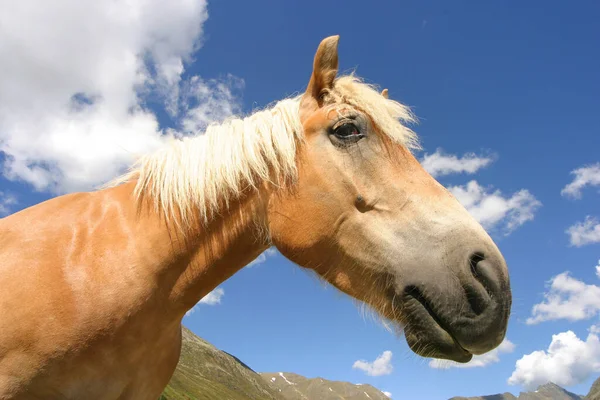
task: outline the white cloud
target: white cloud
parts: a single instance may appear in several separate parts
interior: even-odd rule
[[[495,160],[491,157],[484,157],[478,156],[473,153],[468,153],[460,157],[453,155],[444,154],[442,149],[437,149],[435,153],[431,154],[425,154],[421,162],[422,165],[432,176],[437,177],[457,173],[463,173],[472,174],[492,163]]]
[[[596,164],[576,169],[570,172],[575,176],[572,182],[565,186],[561,191],[561,195],[578,199],[582,197],[581,190],[587,186],[600,186],[600,163],[596,163]]]
[[[243,89],[245,84],[244,80],[229,74],[222,80],[213,79],[206,81],[197,76],[192,77],[186,84],[181,97],[185,100],[183,107],[182,130],[186,133],[192,133],[204,130],[209,123],[223,120],[232,115],[241,113],[241,106],[237,100],[236,91]]]
[[[590,244],[600,243],[600,221],[588,215],[583,222],[579,222],[568,228],[566,232],[570,238],[570,244],[573,246],[579,247]]]
[[[530,390],[549,381],[562,386],[569,386],[581,383],[588,379],[591,375],[600,372],[600,341],[597,334],[599,330],[593,326],[585,341],[581,340],[571,331],[563,332],[552,336],[551,344],[546,351],[541,350],[525,355],[516,362],[516,368],[508,380],[509,385],[520,385]]]
[[[544,301],[533,306],[532,311],[532,316],[525,321],[529,325],[551,320],[565,319],[571,321],[583,320],[592,318],[600,313],[600,286],[587,284],[570,276],[568,272],[564,272],[551,279],[548,292],[544,294]],[[600,277],[600,260],[599,265],[595,267],[597,276]]]
[[[512,353],[516,347],[509,339],[505,339],[498,347],[487,353],[480,355],[476,355],[467,363],[459,363],[447,360],[435,359],[429,362],[430,367],[438,369],[461,368],[467,368],[484,367],[490,364],[496,363],[500,361],[500,353]]]
[[[368,362],[364,360],[359,360],[355,361],[353,365],[353,369],[358,369],[364,371],[367,375],[372,376],[377,376],[388,375],[392,373],[393,369],[391,362],[392,356],[392,352],[388,350],[389,351],[385,351],[372,362]]]
[[[272,256],[276,254],[277,252],[276,248],[272,247],[271,247],[259,255],[258,257],[248,264],[247,264],[246,268],[250,268],[250,267],[264,263],[267,259],[267,258]]]
[[[220,288],[216,288],[205,296],[199,301],[200,304],[215,305],[220,304],[221,300],[224,295],[224,289]]]
[[[504,197],[499,190],[493,190],[485,188],[480,185],[474,179],[465,185],[459,186],[453,186],[448,188],[463,205],[486,229],[499,228],[508,234],[523,224],[528,221],[533,220],[535,212],[542,204],[528,191],[523,189],[515,193],[509,197]]]
[[[20,1],[0,0],[3,11],[0,15],[4,41],[0,49],[0,150],[5,156],[3,172],[6,178],[28,182],[36,189],[58,193],[89,189],[112,178],[130,164],[137,154],[147,152],[161,145],[166,140],[155,114],[146,108],[147,101],[164,108],[173,115],[183,114],[185,128],[191,130],[197,126],[188,121],[201,120],[205,122],[213,116],[221,117],[228,112],[232,98],[225,88],[233,79],[206,82],[196,77],[188,83],[181,81],[184,66],[201,44],[203,24],[208,17],[205,0],[130,0],[125,2],[82,0],[26,0]],[[212,114],[202,113],[199,108],[207,98],[216,111]],[[190,93],[196,93],[199,104],[192,108],[185,105],[191,100]]]
[[[189,315],[193,313],[198,305],[202,304],[211,305],[217,305],[221,303],[221,300],[225,293],[223,288],[216,288],[205,296],[193,307],[185,315]]]
[[[392,393],[388,391],[384,391],[383,394],[389,398],[392,398]]]
[[[11,207],[16,204],[17,204],[17,200],[15,196],[13,194],[1,191],[0,192],[0,217],[7,215],[11,212]]]

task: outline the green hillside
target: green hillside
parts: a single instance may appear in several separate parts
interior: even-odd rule
[[[238,359],[216,348],[192,333],[189,329],[182,327],[183,344],[179,363],[171,380],[161,396],[161,400],[283,400],[285,399],[259,375]]]

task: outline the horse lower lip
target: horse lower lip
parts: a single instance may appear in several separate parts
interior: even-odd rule
[[[434,310],[432,306],[424,295],[417,288],[413,288],[407,295],[408,297],[418,304],[426,311],[429,316],[436,324],[440,328],[453,338],[454,341],[462,348],[454,336],[451,331]]]
[[[464,348],[458,341],[451,332],[439,318],[422,295],[414,293],[415,294],[408,294],[405,300],[405,304],[412,308],[408,314],[409,319],[409,323],[413,329],[419,330],[419,342],[425,339],[436,348],[432,354],[420,354],[417,349],[416,353],[426,357],[445,358],[460,362],[468,362],[472,357],[472,353]]]

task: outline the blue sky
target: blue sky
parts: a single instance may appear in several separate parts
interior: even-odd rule
[[[310,76],[313,53],[322,38],[339,33],[340,66],[390,90],[390,96],[411,106],[421,121],[416,128],[425,150],[417,155],[492,233],[510,266],[514,303],[504,352],[474,368],[433,368],[428,361],[412,354],[403,341],[363,314],[350,299],[323,284],[273,251],[222,284],[211,300],[197,305],[183,322],[196,333],[261,372],[289,371],[308,376],[370,384],[399,398],[446,399],[455,395],[478,395],[509,391],[516,393],[551,375],[570,390],[584,395],[600,372],[599,324],[600,278],[595,267],[600,264],[600,119],[600,74],[600,4],[592,1],[471,2],[459,1],[344,2],[180,1],[135,0],[117,19],[100,5],[80,6],[73,0],[60,0],[50,8],[42,2],[27,0],[48,13],[31,14],[30,8],[15,6],[10,21],[1,19],[17,52],[0,49],[0,94],[0,154],[5,166],[0,185],[0,212],[8,214],[62,193],[91,188],[115,175],[131,161],[132,154],[157,147],[169,132],[193,133],[210,121],[235,113],[246,113],[303,90]],[[391,368],[375,368],[376,377],[352,367],[358,359],[372,362],[386,351],[391,351]],[[133,17],[142,9],[143,19]]]

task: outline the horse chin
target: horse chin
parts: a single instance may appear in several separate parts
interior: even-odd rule
[[[473,356],[470,352],[463,348],[450,332],[443,328],[432,313],[416,299],[410,299],[404,307],[405,318],[404,331],[405,337],[410,349],[419,356],[431,358],[445,359],[461,363],[465,363],[471,360]]]

